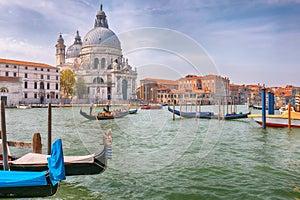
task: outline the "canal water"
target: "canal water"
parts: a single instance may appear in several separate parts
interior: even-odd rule
[[[264,130],[251,119],[243,119],[228,121],[224,121],[200,119],[178,119],[172,120],[172,115],[165,106],[162,110],[138,110],[137,114],[125,116],[124,118],[106,121],[88,121],[79,114],[80,107],[71,107],[69,108],[52,108],[52,124],[53,140],[63,138],[64,155],[86,155],[97,151],[102,148],[102,134],[108,129],[112,129],[113,137],[113,153],[108,168],[104,173],[97,175],[67,177],[67,180],[62,182],[58,194],[48,199],[161,199],[274,199],[300,199],[300,129],[268,128]],[[18,109],[6,109],[7,134],[8,140],[30,142],[35,132],[41,132],[44,154],[47,149],[47,108],[22,110]],[[31,149],[11,148],[12,153],[16,155],[23,155]],[[207,107],[201,107],[202,111],[213,111],[217,112],[217,108]],[[238,111],[247,111],[245,106],[239,106]],[[86,107],[84,111],[88,112],[90,108]]]

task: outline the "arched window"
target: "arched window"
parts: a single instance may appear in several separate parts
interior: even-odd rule
[[[26,82],[24,82],[24,88],[28,88],[28,83]]]
[[[98,57],[97,59],[96,57],[94,60],[94,69],[98,69],[99,61]]]
[[[122,92],[123,100],[127,100],[127,81],[124,79],[122,82]]]
[[[42,82],[40,82],[40,89],[44,89],[44,83]]]
[[[104,83],[104,82],[103,78],[99,77],[93,79],[93,83],[97,83],[100,84]]]
[[[6,87],[2,87],[0,90],[0,92],[7,93],[8,93],[8,89]]]
[[[37,82],[34,82],[34,89],[37,89]]]
[[[102,58],[101,61],[101,69],[105,69],[105,58]]]

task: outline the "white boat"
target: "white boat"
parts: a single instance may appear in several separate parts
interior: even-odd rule
[[[24,109],[28,109],[33,108],[29,105],[25,105],[21,104],[22,105],[17,105],[17,108]]]
[[[284,111],[282,114],[278,115],[266,115],[266,126],[269,127],[288,127],[288,111]],[[291,115],[290,117],[291,121],[290,126],[292,128],[300,128],[300,112],[297,112],[291,111]],[[248,115],[248,118],[253,118],[258,124],[262,125],[262,116],[261,114],[258,114],[254,115]]]

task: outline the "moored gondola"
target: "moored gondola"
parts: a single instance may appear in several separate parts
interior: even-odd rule
[[[104,146],[103,150],[93,154],[82,156],[64,156],[64,163],[66,174],[67,176],[80,175],[85,175],[100,174],[106,170],[108,161],[111,157],[111,153],[112,149],[111,147],[112,141],[112,137],[111,128],[104,133],[103,138],[103,142]],[[10,169],[16,171],[43,171],[47,170],[47,158],[50,156],[43,154],[29,153],[19,158],[9,162]],[[1,169],[4,166],[0,165]]]

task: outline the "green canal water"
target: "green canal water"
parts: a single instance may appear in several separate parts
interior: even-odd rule
[[[95,152],[101,148],[102,133],[111,127],[113,135],[113,153],[107,170],[103,173],[98,175],[69,177],[62,183],[57,195],[48,199],[169,199],[291,199],[300,199],[300,129],[294,129],[268,128],[264,130],[251,119],[243,119],[231,121],[224,121],[200,119],[181,119],[172,120],[172,115],[165,106],[162,110],[138,110],[137,114],[118,119],[107,121],[89,121],[80,116],[78,107],[69,108],[52,108],[52,122],[53,141],[58,138],[63,138],[64,155],[84,155]],[[6,109],[6,116],[8,140],[30,142],[34,132],[40,132],[42,136],[43,151],[45,154],[47,147],[47,109],[29,109],[25,110],[13,109]],[[13,154],[21,155],[31,150],[28,149],[15,148],[11,150]],[[216,112],[218,108],[205,107],[201,110],[212,110]],[[239,106],[237,111],[246,111],[246,106]],[[88,112],[88,107],[83,109]]]

